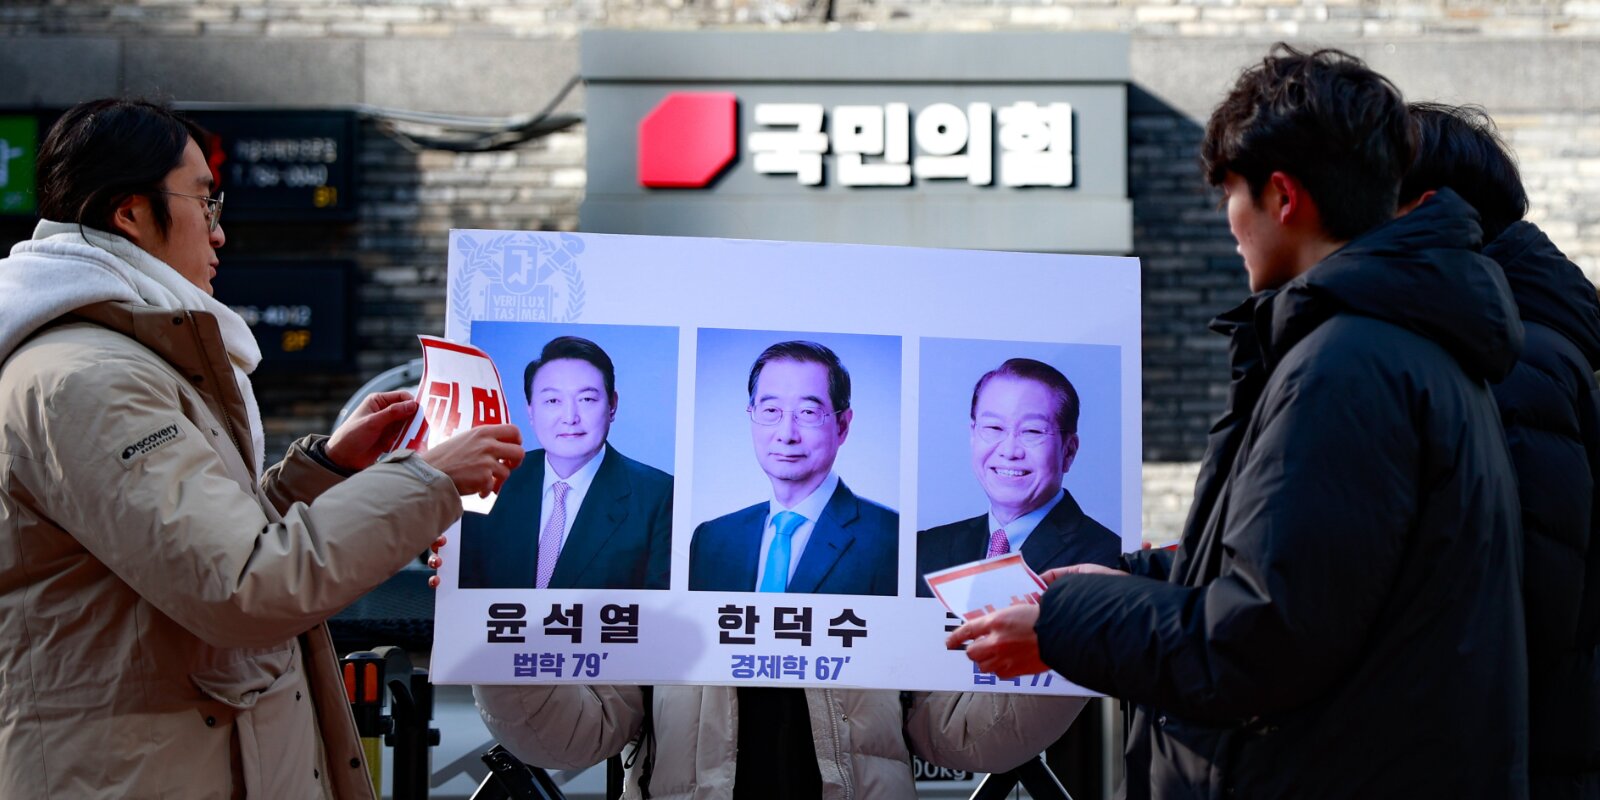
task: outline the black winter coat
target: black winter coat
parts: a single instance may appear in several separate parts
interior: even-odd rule
[[[1600,545],[1596,530],[1596,475],[1600,473],[1600,406],[1594,373],[1600,365],[1600,307],[1594,287],[1534,224],[1519,221],[1483,250],[1502,266],[1527,332],[1524,354],[1506,379],[1493,387],[1518,475],[1525,548],[1524,594],[1529,656],[1530,714],[1530,763],[1535,797],[1578,796],[1555,788],[1580,780],[1590,785],[1590,795],[1600,795]]]
[[[1526,797],[1526,663],[1520,583],[1522,554],[1515,481],[1488,383],[1508,374],[1524,335],[1500,269],[1474,251],[1480,235],[1473,210],[1446,190],[1412,213],[1361,237],[1276,291],[1261,292],[1218,322],[1233,337],[1235,374],[1228,412],[1212,432],[1191,518],[1167,579],[1069,575],[1046,592],[1037,628],[1044,660],[1071,681],[1139,704],[1134,735],[1150,747],[1148,787],[1155,798]]]

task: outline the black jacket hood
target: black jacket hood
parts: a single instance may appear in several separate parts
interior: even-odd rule
[[[1470,375],[1496,382],[1509,372],[1520,354],[1525,334],[1505,276],[1493,260],[1477,252],[1482,237],[1476,211],[1450,189],[1443,189],[1416,210],[1362,235],[1275,292],[1263,292],[1254,297],[1255,322],[1266,360],[1273,365],[1296,343],[1335,313],[1346,312],[1390,322],[1444,346]]]
[[[1577,266],[1570,261],[1535,224],[1519,220],[1483,249],[1484,253],[1501,266],[1523,321],[1549,326],[1571,341],[1581,350],[1593,370],[1600,367],[1600,306],[1595,287]]]

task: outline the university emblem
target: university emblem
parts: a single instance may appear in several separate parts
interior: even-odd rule
[[[451,290],[451,314],[457,320],[572,322],[581,316],[585,301],[585,288],[578,260],[584,248],[582,240],[575,235],[522,233],[486,236],[456,235],[455,240],[460,265]]]

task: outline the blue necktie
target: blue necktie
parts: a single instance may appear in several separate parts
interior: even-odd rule
[[[786,592],[790,568],[792,537],[795,532],[806,520],[804,516],[791,511],[781,511],[773,519],[776,533],[769,550],[762,582],[758,588],[758,592]]]

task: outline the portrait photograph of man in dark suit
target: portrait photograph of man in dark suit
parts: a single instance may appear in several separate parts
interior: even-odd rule
[[[970,467],[988,501],[988,512],[919,532],[917,539],[918,596],[933,596],[922,575],[988,557],[1018,552],[1035,572],[1087,562],[1116,568],[1122,548],[1121,537],[1087,515],[1062,482],[1078,455],[1080,398],[1072,383],[1057,368],[1031,358],[1011,358],[979,378],[973,389],[969,415]]]
[[[562,335],[549,341],[523,371],[523,389],[531,426],[538,445],[509,476],[489,514],[464,514],[460,530],[459,588],[668,589],[670,573],[673,476],[624,455],[607,441],[618,411],[615,367],[609,354],[590,339]]]
[[[771,488],[768,499],[702,523],[695,530],[690,549],[689,578],[690,590],[875,595],[897,594],[898,512],[854,493],[834,470],[835,461],[852,432],[851,375],[831,348],[812,341],[792,340],[767,346],[750,368],[747,380],[749,431],[755,457]],[[878,421],[882,425],[898,425],[893,419]]]

